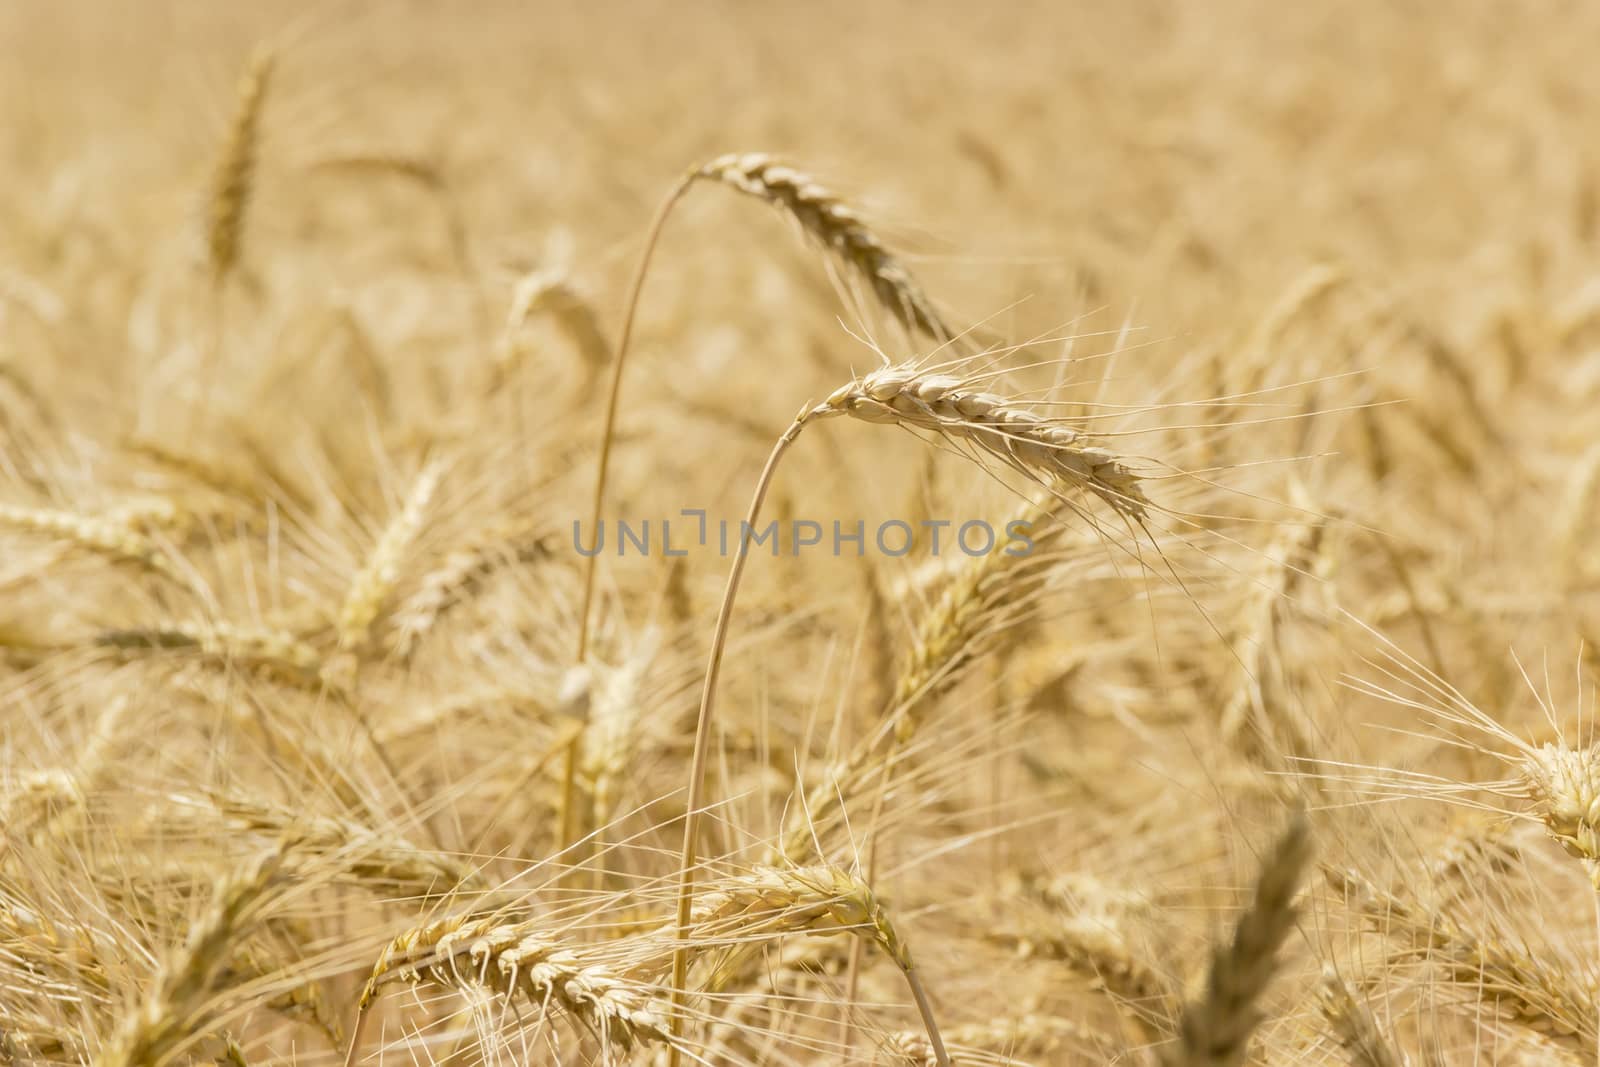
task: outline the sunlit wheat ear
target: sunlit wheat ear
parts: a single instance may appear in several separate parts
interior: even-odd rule
[[[22,507],[0,503],[0,525],[46,538],[65,542],[84,551],[115,561],[131,563],[183,584],[187,582],[160,551],[156,543],[124,519],[85,515],[47,509]]]
[[[950,1062],[908,946],[896,929],[883,903],[864,881],[844,869],[828,865],[761,867],[748,874],[718,883],[698,898],[691,919],[695,939],[738,938],[803,931],[813,934],[849,932],[874,943],[888,955],[903,972],[923,1020],[934,1063],[947,1067]]]
[[[1302,874],[1311,857],[1310,830],[1304,814],[1296,814],[1262,865],[1251,907],[1237,922],[1231,942],[1214,950],[1203,997],[1185,1006],[1180,1019],[1178,1041],[1163,1051],[1162,1060],[1169,1067],[1235,1067],[1246,1060],[1250,1039],[1263,1017],[1258,1005],[1277,969],[1277,953],[1296,922],[1294,899]]]
[[[1579,748],[1548,743],[1530,753],[1521,765],[1522,782],[1536,818],[1542,823],[1549,835],[1571,855],[1581,860],[1596,889],[1600,893],[1600,744]]]
[[[1090,443],[1084,434],[1038,412],[1023,402],[978,388],[977,383],[957,375],[929,372],[913,362],[881,367],[845,385],[809,413],[812,419],[846,415],[867,422],[896,425],[935,434],[959,444],[966,444],[1046,485],[1080,489],[1096,495],[1120,514],[1141,519],[1151,503],[1144,493],[1142,476],[1123,457]]]
[[[415,481],[402,507],[380,536],[367,561],[353,578],[338,613],[336,625],[341,649],[349,650],[358,649],[367,643],[372,627],[399,580],[401,563],[422,527],[427,511],[444,473],[444,463],[436,460],[424,468]]]
[[[1326,969],[1317,990],[1317,1006],[1338,1044],[1345,1052],[1350,1067],[1406,1067],[1407,1062],[1382,1033],[1369,1007],[1353,993],[1334,970]]]
[[[239,82],[235,110],[211,180],[207,242],[208,263],[214,285],[221,285],[235,269],[241,256],[244,230],[254,188],[259,148],[260,124],[277,58],[273,51],[262,47],[253,54]]]
[[[942,343],[956,336],[902,265],[867,224],[864,218],[840,197],[808,175],[765,153],[723,155],[701,166],[695,176],[725,184],[771,204],[793,219],[805,235],[827,247],[869,284],[879,303],[908,329]]]
[[[286,840],[218,881],[206,913],[190,930],[184,945],[164,966],[143,1002],[126,1014],[108,1044],[95,1059],[96,1067],[139,1067],[163,1063],[185,1043],[205,1033],[218,1009],[211,995],[216,977],[228,960],[232,947],[257,921],[275,889],[287,876],[286,860],[294,842]]]
[[[262,626],[239,625],[221,621],[177,622],[151,627],[128,628],[103,631],[95,636],[96,644],[129,652],[146,651],[193,651],[220,665],[261,666],[278,669],[291,677],[315,678],[323,661],[320,653],[289,631]]]
[[[601,1042],[604,1055],[611,1056],[611,1049],[626,1051],[640,1044],[669,1044],[667,1015],[655,996],[656,987],[629,978],[612,953],[601,958],[591,947],[563,942],[534,923],[494,923],[486,921],[450,920],[409,932],[391,945],[377,963],[360,1000],[359,1010],[365,1014],[383,983],[398,978],[466,991],[487,990],[540,1011],[562,1010],[589,1028]],[[360,1021],[346,1062],[353,1062],[359,1049]]]

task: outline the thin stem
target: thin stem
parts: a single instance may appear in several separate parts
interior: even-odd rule
[[[796,438],[809,417],[809,407],[801,412],[776,443],[758,480],[745,520],[739,531],[737,548],[725,587],[713,634],[697,723],[691,768],[678,892],[670,1020],[672,1038],[680,1037],[682,1022],[681,1008],[687,981],[688,961],[687,941],[691,920],[699,828],[705,797],[705,774],[717,686],[730,618],[748,553],[747,532],[753,528],[781,457]],[[678,1067],[679,1051],[675,1041],[670,1052],[669,1067]]]
[[[670,212],[700,174],[697,169],[688,172],[681,178],[658,208],[647,233],[646,241],[633,277],[614,359],[603,426],[590,519],[590,526],[598,550],[599,525],[614,438],[615,424],[619,406],[622,377],[644,282],[653,253]],[[599,551],[587,553],[578,627],[576,663],[584,662],[588,649],[589,623]]]
[[[929,1001],[915,968],[907,967],[904,972],[936,1058],[938,1067],[950,1067],[951,1061],[946,1050]]]

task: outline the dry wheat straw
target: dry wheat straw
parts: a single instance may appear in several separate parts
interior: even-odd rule
[[[441,460],[428,463],[417,477],[400,511],[383,531],[366,562],[353,578],[337,616],[337,628],[341,650],[357,649],[366,644],[372,626],[399,580],[401,562],[422,527],[428,507],[442,478],[445,466]]]
[[[272,890],[285,877],[286,854],[292,842],[286,840],[218,881],[207,913],[190,929],[184,946],[164,965],[152,989],[140,1005],[125,1015],[111,1040],[95,1059],[96,1067],[152,1067],[168,1062],[184,1045],[206,1030],[213,1021],[217,1005],[209,999],[215,978],[227,962],[233,943],[244,936],[259,918]]]
[[[212,178],[207,238],[209,265],[213,283],[220,286],[236,268],[242,249],[244,227],[252,197],[259,152],[260,123],[276,62],[276,54],[263,47],[252,55],[239,82],[235,111]]]
[[[1296,814],[1261,867],[1251,908],[1238,920],[1231,942],[1214,950],[1203,997],[1186,1005],[1180,1018],[1178,1042],[1163,1051],[1163,1062],[1170,1067],[1235,1067],[1245,1061],[1251,1036],[1263,1017],[1258,1005],[1277,968],[1277,953],[1295,923],[1296,912],[1293,903],[1299,881],[1311,854],[1309,826],[1303,814]]]

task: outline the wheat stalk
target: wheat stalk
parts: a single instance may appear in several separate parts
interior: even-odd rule
[[[720,882],[700,896],[691,917],[695,942],[702,943],[731,937],[737,939],[801,931],[816,935],[849,932],[880,947],[901,968],[921,1014],[935,1062],[941,1067],[949,1067],[950,1062],[908,946],[890,920],[885,907],[870,887],[853,873],[828,864],[803,867],[759,867],[748,874]]]

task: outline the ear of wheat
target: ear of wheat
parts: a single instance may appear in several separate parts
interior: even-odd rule
[[[258,155],[260,124],[277,57],[269,49],[260,49],[252,55],[240,80],[236,106],[225,143],[212,178],[207,246],[213,283],[220,285],[235,269],[241,254],[244,226],[253,190]]]
[[[1235,1067],[1245,1061],[1250,1039],[1263,1015],[1257,1005],[1277,969],[1277,953],[1293,926],[1296,914],[1293,902],[1300,879],[1311,855],[1309,827],[1303,814],[1297,814],[1263,863],[1256,885],[1253,903],[1237,922],[1231,942],[1214,951],[1203,996],[1185,1007],[1180,1020],[1178,1041],[1162,1053],[1167,1067]]]
[[[956,375],[928,372],[913,363],[883,366],[839,388],[809,414],[813,419],[845,415],[867,422],[898,425],[935,434],[971,446],[1006,465],[1030,475],[1047,486],[1061,485],[1080,488],[1094,494],[1123,515],[1140,518],[1150,504],[1142,489],[1142,478],[1123,457],[1090,443],[1083,434],[1008,397],[977,388],[974,383]]]

